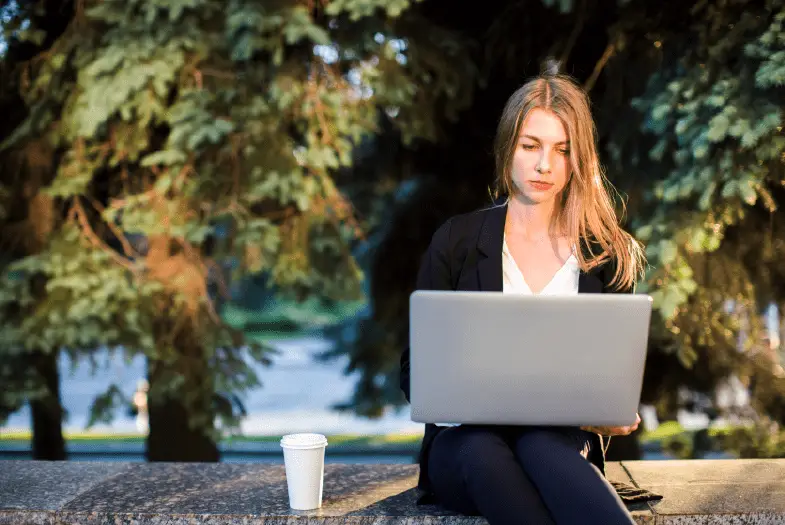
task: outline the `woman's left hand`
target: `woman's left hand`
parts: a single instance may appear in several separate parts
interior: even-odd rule
[[[641,420],[640,416],[636,413],[636,420],[634,424],[627,426],[619,426],[615,427],[603,426],[582,426],[581,429],[586,431],[608,436],[622,436],[629,435],[637,429]]]

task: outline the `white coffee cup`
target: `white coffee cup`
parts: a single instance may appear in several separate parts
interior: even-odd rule
[[[320,508],[322,504],[325,447],[327,446],[327,440],[324,435],[311,433],[289,434],[282,437],[280,444],[283,449],[286,475],[290,507],[295,510],[311,510]]]

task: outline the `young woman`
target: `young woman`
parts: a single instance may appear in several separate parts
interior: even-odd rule
[[[497,204],[490,208],[450,218],[434,235],[419,271],[417,288],[533,294],[559,294],[631,292],[637,279],[642,276],[644,260],[641,246],[620,227],[609,192],[610,188],[599,166],[595,131],[587,94],[568,77],[558,74],[558,66],[551,63],[543,74],[524,85],[509,98],[499,122],[495,146]],[[627,427],[538,427],[487,425],[427,426],[421,451],[419,488],[425,493],[419,502],[436,501],[449,509],[466,514],[486,516],[490,524],[633,524],[632,518],[611,485],[604,478],[603,436],[626,435],[638,428],[639,417]],[[409,349],[401,357],[401,387],[409,400]]]

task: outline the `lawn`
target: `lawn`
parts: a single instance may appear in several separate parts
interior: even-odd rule
[[[326,436],[330,446],[354,446],[390,448],[400,448],[415,447],[419,445],[422,436],[415,434],[395,434],[379,435],[338,434]],[[103,441],[115,443],[119,442],[140,443],[144,441],[144,436],[139,434],[107,433],[83,431],[79,432],[66,432],[64,436],[67,441],[74,443],[83,443],[87,442],[96,443]],[[641,435],[640,440],[642,444],[663,443],[672,439],[685,438],[690,438],[694,432],[684,429],[677,421],[668,421],[661,424],[654,431],[644,431]],[[230,445],[234,443],[277,443],[282,436],[269,436],[237,435],[228,437],[221,442],[225,445]],[[0,432],[0,444],[5,443],[30,442],[30,432],[24,431]],[[715,436],[725,429],[710,429],[710,435]]]
[[[336,446],[360,446],[389,448],[414,447],[418,446],[421,438],[419,435],[402,434],[376,435],[338,434],[340,435],[326,435],[329,445]],[[137,434],[122,434],[91,432],[67,432],[63,435],[67,441],[73,443],[89,443],[112,442],[143,443],[144,436]],[[278,443],[282,436],[233,436],[223,440],[222,444],[229,445],[233,443],[259,442],[266,443]],[[22,444],[30,441],[30,432],[23,431],[21,432],[5,432],[0,435],[0,444]]]
[[[641,435],[640,439],[641,443],[661,442],[679,435],[687,433],[686,432],[681,424],[676,421],[667,421],[660,424],[654,431],[644,431]]]

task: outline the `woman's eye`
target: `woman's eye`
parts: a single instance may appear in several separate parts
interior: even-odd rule
[[[558,151],[560,152],[559,153],[566,156],[567,155],[569,155],[570,151],[571,150],[563,149]]]
[[[530,144],[523,144],[521,145],[524,150],[531,151],[535,150],[537,147],[536,145]]]

